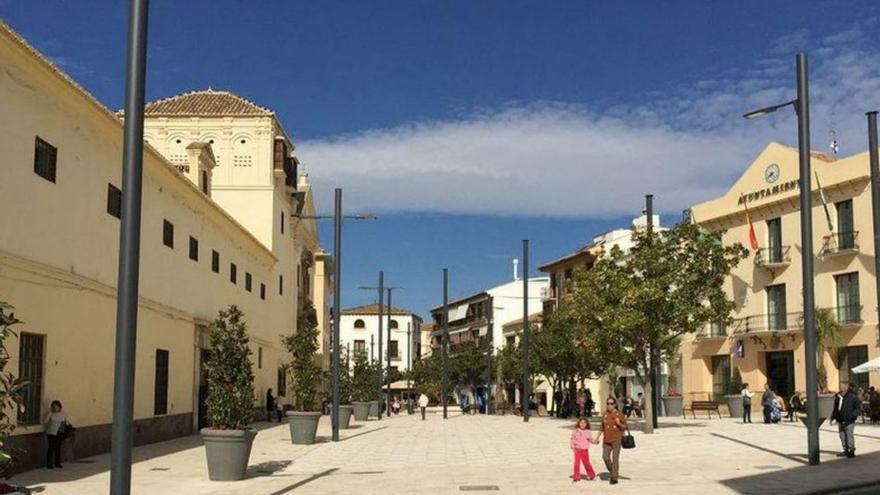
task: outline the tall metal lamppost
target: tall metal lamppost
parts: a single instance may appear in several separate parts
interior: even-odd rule
[[[334,223],[334,247],[333,251],[334,265],[334,271],[333,282],[334,288],[332,317],[332,394],[331,415],[332,441],[339,441],[339,413],[340,397],[339,382],[341,351],[340,346],[341,302],[341,274],[342,228],[343,220],[347,219],[360,220],[376,220],[375,215],[358,215],[344,216],[342,210],[342,188],[336,188],[334,192],[334,216],[323,215],[313,216],[300,215],[296,218],[318,220],[332,218]]]
[[[387,331],[386,372],[389,373],[388,378],[388,382],[386,385],[386,392],[385,396],[386,406],[386,416],[391,417],[391,403],[390,399],[391,393],[391,383],[390,379],[391,361],[391,342],[393,306],[392,305],[392,290],[402,289],[403,287],[395,286],[385,288],[387,295],[388,306],[387,317],[388,320]]]
[[[880,247],[880,205],[880,163],[880,157],[878,157],[878,144],[877,111],[866,112],[868,124],[868,132],[871,185],[873,226],[875,261],[875,274],[880,274]],[[878,315],[880,315],[880,276],[875,275],[875,279],[877,299],[877,305]]]
[[[805,342],[805,360],[807,391],[807,412],[806,423],[808,434],[808,460],[811,465],[819,465],[819,431],[816,350],[816,338],[815,317],[812,222],[812,204],[811,181],[808,75],[807,55],[803,52],[796,55],[797,89],[797,99],[746,113],[744,117],[748,119],[756,118],[789,106],[794,108],[798,118],[799,169],[801,238],[802,248],[802,274]]]
[[[530,402],[529,397],[530,393],[529,352],[530,352],[529,345],[528,294],[529,274],[529,242],[526,238],[523,242],[523,335],[522,339],[523,345],[523,397],[522,399],[523,421],[528,423],[530,414]]]
[[[660,368],[659,349],[652,345],[649,350],[650,358],[650,363],[649,378],[652,391],[651,396],[647,399],[651,401],[652,411],[652,423],[654,428],[658,428],[658,413],[660,406],[660,395],[658,379]],[[645,209],[646,215],[646,228],[648,235],[649,243],[653,235],[653,195],[649,194],[645,196],[646,205]]]
[[[448,343],[449,339],[448,324],[449,319],[448,296],[448,268],[443,268],[443,302],[442,325],[441,356],[442,366],[441,399],[444,419],[448,418],[447,404],[448,382]]]
[[[131,0],[129,6],[129,22],[128,27],[123,156],[122,207],[118,269],[113,415],[111,442],[111,464],[110,495],[129,495],[131,486],[131,472],[133,437],[134,382],[136,349],[142,195],[144,104],[148,14],[148,0]]]

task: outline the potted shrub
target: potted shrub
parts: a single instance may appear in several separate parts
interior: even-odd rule
[[[340,429],[349,429],[350,423],[354,408],[351,402],[351,387],[350,364],[347,355],[341,362],[339,378],[339,420],[338,425]]]
[[[297,332],[291,335],[282,336],[282,343],[291,356],[289,367],[292,375],[292,385],[295,411],[286,412],[290,428],[292,444],[311,444],[315,441],[318,424],[322,413],[315,408],[315,399],[318,380],[320,379],[320,368],[315,362],[315,355],[318,349],[318,342],[319,332],[317,326],[317,317],[314,308],[309,303],[298,320]]]
[[[730,417],[743,418],[743,404],[742,395],[743,383],[740,370],[735,367],[733,373],[728,385],[727,395],[725,397],[727,401]]]
[[[677,373],[680,359],[680,354],[673,352],[671,356],[667,361],[668,374],[667,379],[667,393],[661,396],[665,416],[673,417],[682,415],[682,396],[679,390]]]
[[[823,360],[826,350],[826,342],[830,343],[829,349],[834,349],[839,346],[841,337],[841,328],[832,309],[816,307],[814,311],[816,328],[817,370],[817,377],[818,399],[817,403],[819,418],[828,418],[832,415],[834,400],[834,393],[828,388],[828,375]]]
[[[375,389],[374,375],[371,367],[367,362],[366,354],[363,352],[355,352],[351,383],[351,401],[353,409],[353,414],[356,421],[367,421],[370,415],[371,409],[370,399]]]
[[[256,430],[250,427],[254,404],[253,375],[247,331],[243,313],[237,306],[233,305],[221,311],[212,326],[209,356],[205,364],[208,390],[206,401],[209,425],[200,431],[205,444],[209,475],[209,480],[222,481],[241,480],[245,474]]]

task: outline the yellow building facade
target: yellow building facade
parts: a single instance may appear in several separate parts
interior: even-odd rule
[[[693,221],[710,231],[725,230],[724,243],[738,242],[751,249],[747,207],[758,245],[733,271],[724,288],[735,304],[732,324],[711,325],[696,335],[688,336],[682,346],[682,383],[685,405],[694,400],[719,399],[726,394],[731,374],[737,369],[753,391],[760,392],[767,382],[786,400],[796,391],[805,392],[808,386],[805,379],[802,289],[798,151],[772,142],[759,155],[724,195],[695,206],[690,210]],[[816,307],[831,313],[841,327],[841,338],[837,344],[827,340],[820,360],[828,373],[828,384],[833,391],[841,379],[865,388],[880,385],[880,373],[852,374],[849,369],[879,355],[874,262],[875,249],[872,223],[869,162],[867,152],[841,158],[814,152],[811,158],[813,198],[812,208]],[[753,401],[753,408],[760,408],[759,401]]]
[[[120,119],[0,21],[0,206],[0,299],[11,304],[21,321],[19,338],[10,343],[11,360],[7,369],[31,382],[24,395],[29,408],[20,415],[13,442],[28,451],[21,467],[36,466],[45,458],[41,424],[52,400],[60,400],[78,430],[73,456],[82,457],[109,450],[113,387],[113,369],[123,126]],[[296,173],[292,155],[284,155],[280,169],[274,165],[280,135],[286,152],[294,148],[273,116],[253,126],[253,134],[238,131],[233,118],[226,117],[226,128],[216,131],[230,140],[253,140],[253,146],[231,157],[252,162],[243,176],[230,176],[230,157],[225,146],[191,133],[168,134],[175,148],[166,150],[156,139],[163,133],[150,124],[144,158],[143,202],[135,395],[135,445],[192,433],[205,420],[202,363],[210,338],[210,324],[220,309],[235,303],[246,313],[255,377],[254,409],[262,407],[266,390],[286,387],[281,368],[287,360],[280,337],[295,331],[296,316],[315,289],[313,253],[321,252],[314,221],[292,218],[305,211],[315,214],[309,187]]]

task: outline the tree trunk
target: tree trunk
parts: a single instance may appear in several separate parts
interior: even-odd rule
[[[636,378],[642,387],[646,398],[645,403],[645,408],[643,412],[645,419],[643,432],[649,434],[654,433],[653,414],[653,401],[651,400],[652,392],[651,381],[645,377],[640,373],[636,372]]]

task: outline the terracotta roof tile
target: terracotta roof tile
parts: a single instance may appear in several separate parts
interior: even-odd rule
[[[373,315],[378,314],[378,303],[372,303],[366,305],[345,309],[342,312],[343,315]],[[410,315],[415,313],[408,310],[400,308],[392,307],[392,314],[397,315]],[[388,308],[386,304],[383,310],[384,314],[388,314]]]
[[[145,115],[153,116],[271,116],[275,113],[242,97],[227,91],[221,91],[210,89],[189,92],[150,102],[145,105]]]

